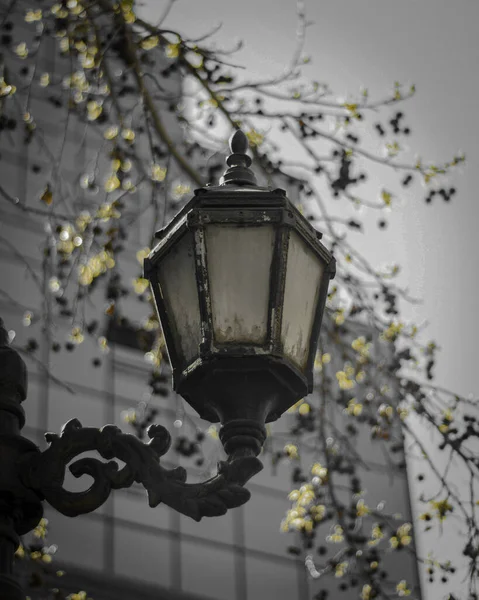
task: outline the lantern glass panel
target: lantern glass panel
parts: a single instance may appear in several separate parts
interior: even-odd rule
[[[270,273],[273,256],[275,232],[271,225],[264,225],[253,227],[243,227],[224,225],[210,225],[206,227],[206,249],[212,313],[213,332],[216,343],[238,343],[265,344],[268,328],[268,307],[270,291]]]
[[[324,263],[295,231],[291,231],[288,250],[281,334],[284,354],[289,358],[304,372],[307,363],[311,332],[318,302],[320,286],[324,270]]]
[[[177,348],[177,352],[183,357],[187,364],[199,354],[199,345],[202,340],[201,323],[195,266],[195,259],[193,245],[193,238],[191,232],[187,232],[180,240],[175,243],[165,256],[161,259],[158,270],[158,275],[161,292],[165,303],[166,310]]]

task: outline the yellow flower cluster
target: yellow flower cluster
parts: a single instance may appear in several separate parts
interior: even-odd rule
[[[136,294],[140,295],[144,293],[148,287],[149,283],[148,279],[146,279],[142,277],[139,277],[132,280],[132,285],[134,290]]]
[[[371,537],[370,535],[371,538],[368,542],[368,546],[376,546],[383,539],[385,534],[384,533],[380,525],[376,523],[372,526]]]
[[[372,586],[369,584],[365,584],[362,589],[361,592],[360,596],[361,600],[371,600],[372,598]]]
[[[365,336],[360,336],[351,342],[351,347],[358,353],[359,357],[358,363],[364,364],[370,356],[370,351],[372,344],[371,342],[367,342]]]
[[[324,364],[329,364],[331,360],[331,355],[328,353],[320,354],[322,353],[318,352],[315,359],[314,365],[314,369],[319,372],[321,372]]]
[[[121,214],[115,207],[114,203],[103,203],[98,209],[95,216],[103,222],[107,222],[111,219],[120,219]],[[106,190],[109,191],[111,190]]]
[[[86,286],[91,284],[94,279],[105,273],[108,269],[112,269],[115,265],[115,261],[113,255],[110,251],[102,250],[98,254],[91,256],[87,263],[80,266],[78,270],[80,284]]]
[[[296,445],[289,443],[284,446],[284,451],[288,457],[289,458],[293,460],[299,459],[299,455],[298,448]]]
[[[43,548],[41,551],[37,551],[37,550],[30,553],[30,558],[35,561],[41,561],[47,563],[51,563],[52,561],[52,557],[47,548]]]
[[[90,100],[92,101],[87,102],[87,117],[89,121],[93,121],[97,119],[101,114],[103,109],[101,104],[94,100]]]
[[[343,529],[340,525],[336,525],[335,524],[333,533],[326,537],[326,541],[333,543],[340,543],[344,541],[344,533]]]
[[[25,42],[21,42],[16,46],[14,50],[18,57],[22,59],[23,59],[27,58],[28,54],[28,50],[27,46]]]
[[[348,415],[357,417],[358,416],[362,414],[363,410],[363,404],[356,399],[357,398],[351,398],[353,399],[349,400],[348,405],[345,411]]]
[[[366,516],[370,513],[370,509],[365,503],[363,499],[359,499],[356,505],[356,513],[357,517],[362,517]]]
[[[249,143],[251,147],[259,147],[264,141],[264,135],[258,132],[254,129],[252,129],[247,132],[246,133]]]
[[[408,588],[406,580],[402,580],[397,584],[396,589],[397,593],[398,591],[398,596],[402,597],[411,595],[411,590]]]
[[[349,562],[345,561],[338,564],[335,569],[335,578],[339,578],[343,577],[346,573],[349,566]]]
[[[120,416],[124,422],[128,424],[132,424],[136,423],[137,419],[137,415],[135,410],[132,408],[121,412]]]
[[[69,336],[69,340],[73,343],[77,345],[81,344],[84,340],[84,335],[82,329],[79,327],[74,327],[71,332]]]
[[[133,10],[134,4],[134,0],[121,0],[119,6],[124,19],[125,19],[126,23],[132,24],[136,21],[136,17]]]
[[[389,192],[385,190],[382,190],[380,195],[384,205],[388,207],[391,206],[392,198],[392,194]]]
[[[12,95],[16,92],[16,87],[7,83],[6,82],[4,78],[5,77],[0,77],[0,98],[6,97]]]
[[[94,600],[91,598],[87,597],[87,595],[86,591],[79,591],[79,592],[68,595],[66,600]]]
[[[396,535],[391,537],[389,541],[391,549],[396,549],[401,546],[407,546],[412,542],[412,538],[410,534],[412,526],[411,523],[405,523],[399,527],[396,532]]]
[[[173,195],[175,199],[178,199],[190,191],[190,186],[186,184],[177,184],[173,189]]]
[[[35,537],[40,539],[44,539],[46,535],[47,531],[48,519],[44,518],[42,518],[39,523],[35,528],[33,531],[34,538]]]
[[[140,43],[140,47],[144,50],[150,50],[158,46],[159,42],[159,37],[154,35],[150,35],[142,40]]]
[[[76,227],[77,231],[81,233],[84,232],[88,225],[91,223],[92,219],[91,214],[87,211],[81,211],[75,222]]]
[[[153,181],[160,182],[164,181],[165,177],[166,177],[167,169],[163,167],[158,164],[154,163],[151,167],[151,174],[150,176]]]
[[[328,469],[325,467],[320,464],[322,463],[314,463],[311,468],[311,473],[314,477],[319,479],[318,484],[323,485],[327,483],[329,475],[328,473]]]
[[[42,18],[42,11],[43,10],[40,9],[36,10],[28,10],[25,15],[25,21],[29,23],[34,23],[32,22],[40,21]]]
[[[453,512],[453,506],[449,502],[447,498],[440,501],[431,501],[430,504],[436,512],[436,516],[440,521],[444,521],[446,517],[449,512]]]
[[[151,251],[149,247],[145,247],[137,251],[136,256],[137,261],[142,265],[143,265],[144,259],[147,258]]]
[[[326,506],[314,504],[315,496],[314,487],[310,484],[305,484],[298,490],[293,490],[288,497],[294,503],[291,508],[287,513],[281,524],[281,532],[287,532],[292,530],[310,532],[314,529],[314,523],[322,521],[326,513]]]
[[[405,325],[401,323],[391,322],[387,329],[382,332],[380,336],[381,339],[387,341],[395,341],[403,329]]]
[[[174,58],[178,57],[180,45],[178,43],[176,44],[171,43],[166,46],[165,53],[168,58]]]
[[[344,369],[344,370],[336,372],[336,376],[340,389],[347,390],[352,389],[356,384],[354,379],[355,371],[354,367],[350,363],[346,363]]]

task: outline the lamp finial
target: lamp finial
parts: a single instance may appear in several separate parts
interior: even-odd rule
[[[252,160],[246,153],[249,145],[247,136],[239,128],[230,138],[229,142],[231,154],[227,157],[226,162],[229,168],[224,173],[220,181],[220,185],[232,184],[241,185],[257,185],[256,179],[254,174],[250,167]]]

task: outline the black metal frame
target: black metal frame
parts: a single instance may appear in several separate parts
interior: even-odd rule
[[[322,234],[316,231],[288,199],[284,190],[264,188],[251,185],[241,186],[230,184],[197,189],[192,199],[173,219],[168,226],[156,234],[159,241],[145,261],[145,277],[150,280],[173,369],[173,386],[195,409],[201,417],[213,422],[221,420],[209,407],[211,403],[201,390],[212,371],[226,369],[231,373],[247,369],[268,371],[274,374],[281,389],[281,398],[277,405],[266,417],[267,422],[277,419],[289,407],[313,389],[313,368],[329,281],[335,275],[335,259],[320,241]],[[275,238],[271,268],[266,343],[259,345],[254,343],[246,344],[218,343],[214,338],[208,276],[208,260],[205,240],[206,226],[218,224],[240,227],[274,226]],[[311,333],[306,366],[303,372],[284,354],[281,339],[282,315],[290,231],[295,231],[311,250],[322,260],[324,267]],[[179,353],[173,329],[172,318],[167,311],[158,276],[158,265],[184,234],[192,236],[203,341],[200,345],[197,357],[187,362]],[[256,360],[245,363],[245,357]]]

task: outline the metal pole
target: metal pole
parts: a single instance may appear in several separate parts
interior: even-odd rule
[[[25,595],[20,585],[13,576],[13,564],[14,554],[20,543],[15,522],[22,519],[21,504],[17,502],[15,491],[17,480],[15,472],[15,463],[23,442],[17,443],[21,438],[20,431],[25,422],[25,415],[20,403],[25,399],[27,382],[25,365],[19,356],[8,344],[8,335],[0,318],[0,597],[4,600],[25,600]]]

